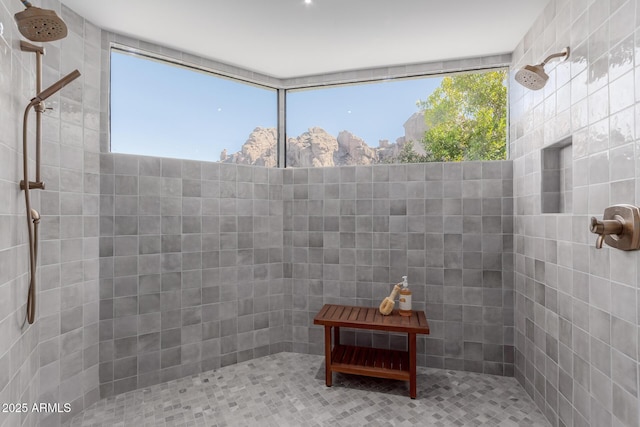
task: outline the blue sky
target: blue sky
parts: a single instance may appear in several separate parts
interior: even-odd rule
[[[385,139],[392,143],[404,134],[403,124],[414,113],[418,111],[416,103],[420,99],[425,100],[441,82],[441,77],[387,81],[381,83],[341,86],[310,90],[290,91],[287,98],[287,136],[298,136],[310,127],[320,126],[335,137],[341,131],[346,130],[363,139],[369,146],[376,147],[380,140]]]
[[[275,91],[222,78],[213,78],[208,74],[153,60],[114,52],[111,56],[111,145],[114,152],[217,161],[224,147],[231,154],[238,151],[255,127],[276,127],[277,96]],[[416,101],[427,97],[440,83],[441,78],[425,78],[289,92],[287,98],[287,137],[298,136],[310,127],[318,126],[335,136],[342,130],[347,130],[362,138],[371,146],[377,146],[380,139],[388,139],[391,143],[404,134],[403,123],[417,110]]]

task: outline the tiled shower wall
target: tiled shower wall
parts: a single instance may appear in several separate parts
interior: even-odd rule
[[[323,351],[322,330],[311,321],[324,302],[377,306],[403,274],[409,276],[416,308],[427,311],[432,332],[419,343],[419,364],[505,375],[513,373],[513,310],[511,161],[413,165],[390,165],[286,170],[103,153],[101,171],[100,380],[103,397],[283,350],[318,353]],[[345,332],[344,340],[383,347],[405,347],[405,336]]]
[[[103,153],[101,170],[100,279],[100,386],[102,398],[112,395],[281,351],[284,339],[283,237],[282,200],[282,170],[243,166]]]
[[[0,206],[0,357],[0,403],[72,403],[72,412],[68,414],[48,413],[0,413],[0,426],[37,425],[54,426],[99,399],[98,378],[98,272],[99,186],[100,30],[54,0],[42,1],[42,7],[55,10],[67,23],[70,34],[63,40],[45,44],[43,87],[47,87],[76,67],[83,75],[47,101],[47,106],[54,108],[43,115],[43,179],[47,190],[31,190],[33,207],[41,213],[37,306],[36,322],[32,325],[25,324],[28,281],[28,243],[24,196],[18,185],[22,177],[22,121],[24,109],[35,94],[35,54],[19,51],[19,40],[23,39],[14,24],[13,14],[23,9],[19,2],[0,0],[0,21],[4,23],[4,39],[0,38],[0,113],[3,122],[0,137],[0,185],[3,194]],[[34,180],[34,163],[35,115],[32,111],[29,124],[30,176]]]
[[[546,67],[551,79],[542,91],[528,91],[511,80],[510,103],[511,156],[514,164],[516,305],[515,310],[516,377],[555,426],[640,426],[639,361],[638,353],[640,309],[638,288],[640,252],[625,252],[607,247],[595,249],[595,236],[589,232],[590,215],[601,218],[605,207],[611,204],[640,204],[640,169],[638,141],[640,86],[638,62],[640,8],[637,1],[552,0],[515,50],[513,76],[518,67],[537,62],[569,45],[572,54],[567,62],[552,62]],[[541,176],[541,149],[562,140],[572,135],[573,189],[572,207],[566,214],[541,214],[540,194]]]
[[[511,161],[343,167],[337,168],[289,169],[284,170],[284,236],[286,289],[292,300],[285,308],[285,324],[291,325],[290,341],[292,351],[322,354],[324,350],[323,328],[313,325],[313,317],[325,303],[376,306],[390,293],[393,284],[402,281],[401,277],[407,274],[415,309],[426,311],[432,333],[427,337],[419,337],[418,360],[420,365],[507,375],[513,374],[513,337],[512,176]],[[406,348],[406,336],[370,332],[342,333],[343,341],[384,348]]]

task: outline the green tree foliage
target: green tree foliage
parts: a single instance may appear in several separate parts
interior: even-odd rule
[[[401,161],[452,161],[475,160],[501,160],[506,158],[506,87],[504,83],[506,78],[506,70],[481,73],[477,72],[456,75],[444,78],[440,86],[424,101],[418,101],[418,107],[424,112],[427,129],[422,142],[427,153],[425,157],[413,152],[412,147],[406,147],[400,155]]]
[[[397,163],[395,162],[404,163],[418,163],[427,162],[431,161],[429,156],[422,155],[413,150],[413,141],[408,141],[403,145],[402,150],[395,159],[391,159],[388,163]]]

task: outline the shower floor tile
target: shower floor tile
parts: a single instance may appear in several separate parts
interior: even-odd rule
[[[73,418],[66,426],[276,426],[457,426],[546,426],[550,425],[526,393],[513,378],[418,367],[418,394],[415,400],[408,398],[408,382],[341,374],[334,374],[333,388],[324,385],[324,356],[291,353],[279,353],[181,379],[101,400]]]

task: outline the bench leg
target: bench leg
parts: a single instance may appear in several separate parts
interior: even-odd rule
[[[417,395],[417,388],[416,384],[417,380],[416,369],[416,333],[408,333],[409,358],[410,388],[410,395],[411,399],[415,399]]]
[[[331,355],[332,346],[331,345],[331,326],[325,326],[325,362],[326,384],[327,388],[332,386]]]

